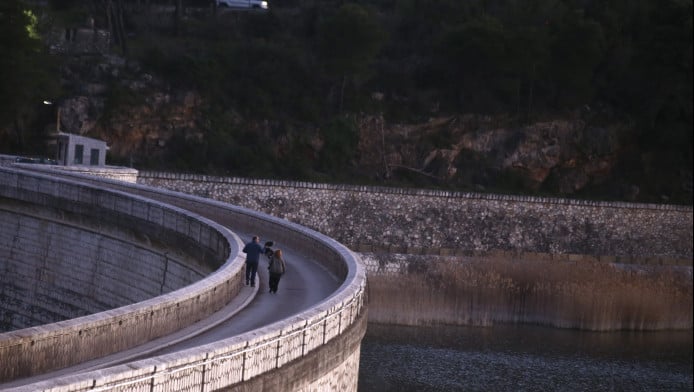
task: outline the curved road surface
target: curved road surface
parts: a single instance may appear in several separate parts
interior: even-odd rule
[[[238,297],[222,310],[186,329],[150,342],[132,349],[52,372],[0,384],[0,390],[27,385],[36,382],[71,374],[100,369],[135,360],[174,352],[207,344],[253,330],[278,321],[307,309],[329,297],[342,283],[316,260],[309,259],[292,248],[292,244],[286,244],[275,242],[274,249],[282,249],[287,263],[287,271],[280,281],[278,293],[274,294],[268,292],[267,258],[262,255],[259,267],[259,284],[254,288],[247,286],[242,289]],[[239,235],[244,243],[250,241],[251,237],[256,234],[262,237],[261,243],[272,238],[265,238],[262,233],[243,233],[236,231],[227,218],[220,214],[218,208],[215,214],[208,212],[201,206],[195,213],[224,225]],[[158,198],[150,195],[153,200]]]

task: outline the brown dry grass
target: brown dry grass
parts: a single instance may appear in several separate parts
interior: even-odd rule
[[[488,259],[479,260],[448,259],[444,262],[438,260],[429,262],[426,269],[418,268],[406,275],[370,276],[370,320],[380,322],[415,325],[434,323],[446,323],[476,325],[511,322],[530,323],[593,330],[622,330],[692,329],[692,281],[691,268],[651,266],[629,267],[597,262],[520,261]]]

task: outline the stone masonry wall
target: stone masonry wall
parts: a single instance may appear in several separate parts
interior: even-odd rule
[[[367,252],[450,255],[469,255],[477,253],[533,253],[545,255],[581,255],[622,259],[672,259],[691,264],[693,223],[692,206],[683,206],[587,201],[537,197],[466,193],[409,189],[337,185],[146,172],[140,172],[138,182],[219,200],[261,211],[307,226],[334,238],[357,251]]]
[[[692,207],[588,201],[373,187],[348,186],[140,172],[139,182],[232,203],[297,222],[333,237],[359,253],[369,277],[369,323],[424,325],[442,323],[456,325],[492,325],[496,323],[528,323],[589,330],[639,330],[692,329]]]

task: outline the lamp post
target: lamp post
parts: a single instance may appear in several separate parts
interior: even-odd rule
[[[60,132],[60,123],[61,109],[59,105],[56,105],[56,133],[59,134]],[[53,102],[51,101],[45,100],[42,102],[46,105],[53,105]]]
[[[60,142],[60,126],[61,110],[60,106],[56,104],[56,132],[55,136],[56,152],[56,161],[64,165],[66,164],[67,154],[67,145]],[[54,105],[53,101],[45,100],[44,99],[43,104],[48,105]]]

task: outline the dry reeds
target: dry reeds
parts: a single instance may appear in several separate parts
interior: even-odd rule
[[[529,323],[590,330],[651,330],[692,328],[692,281],[691,268],[655,266],[633,266],[596,262],[519,261],[494,259],[470,260],[459,258],[447,258],[443,260],[431,260],[416,268],[408,268],[408,273],[370,276],[370,320],[379,322],[412,325],[439,323],[474,325],[490,325],[496,323]]]

